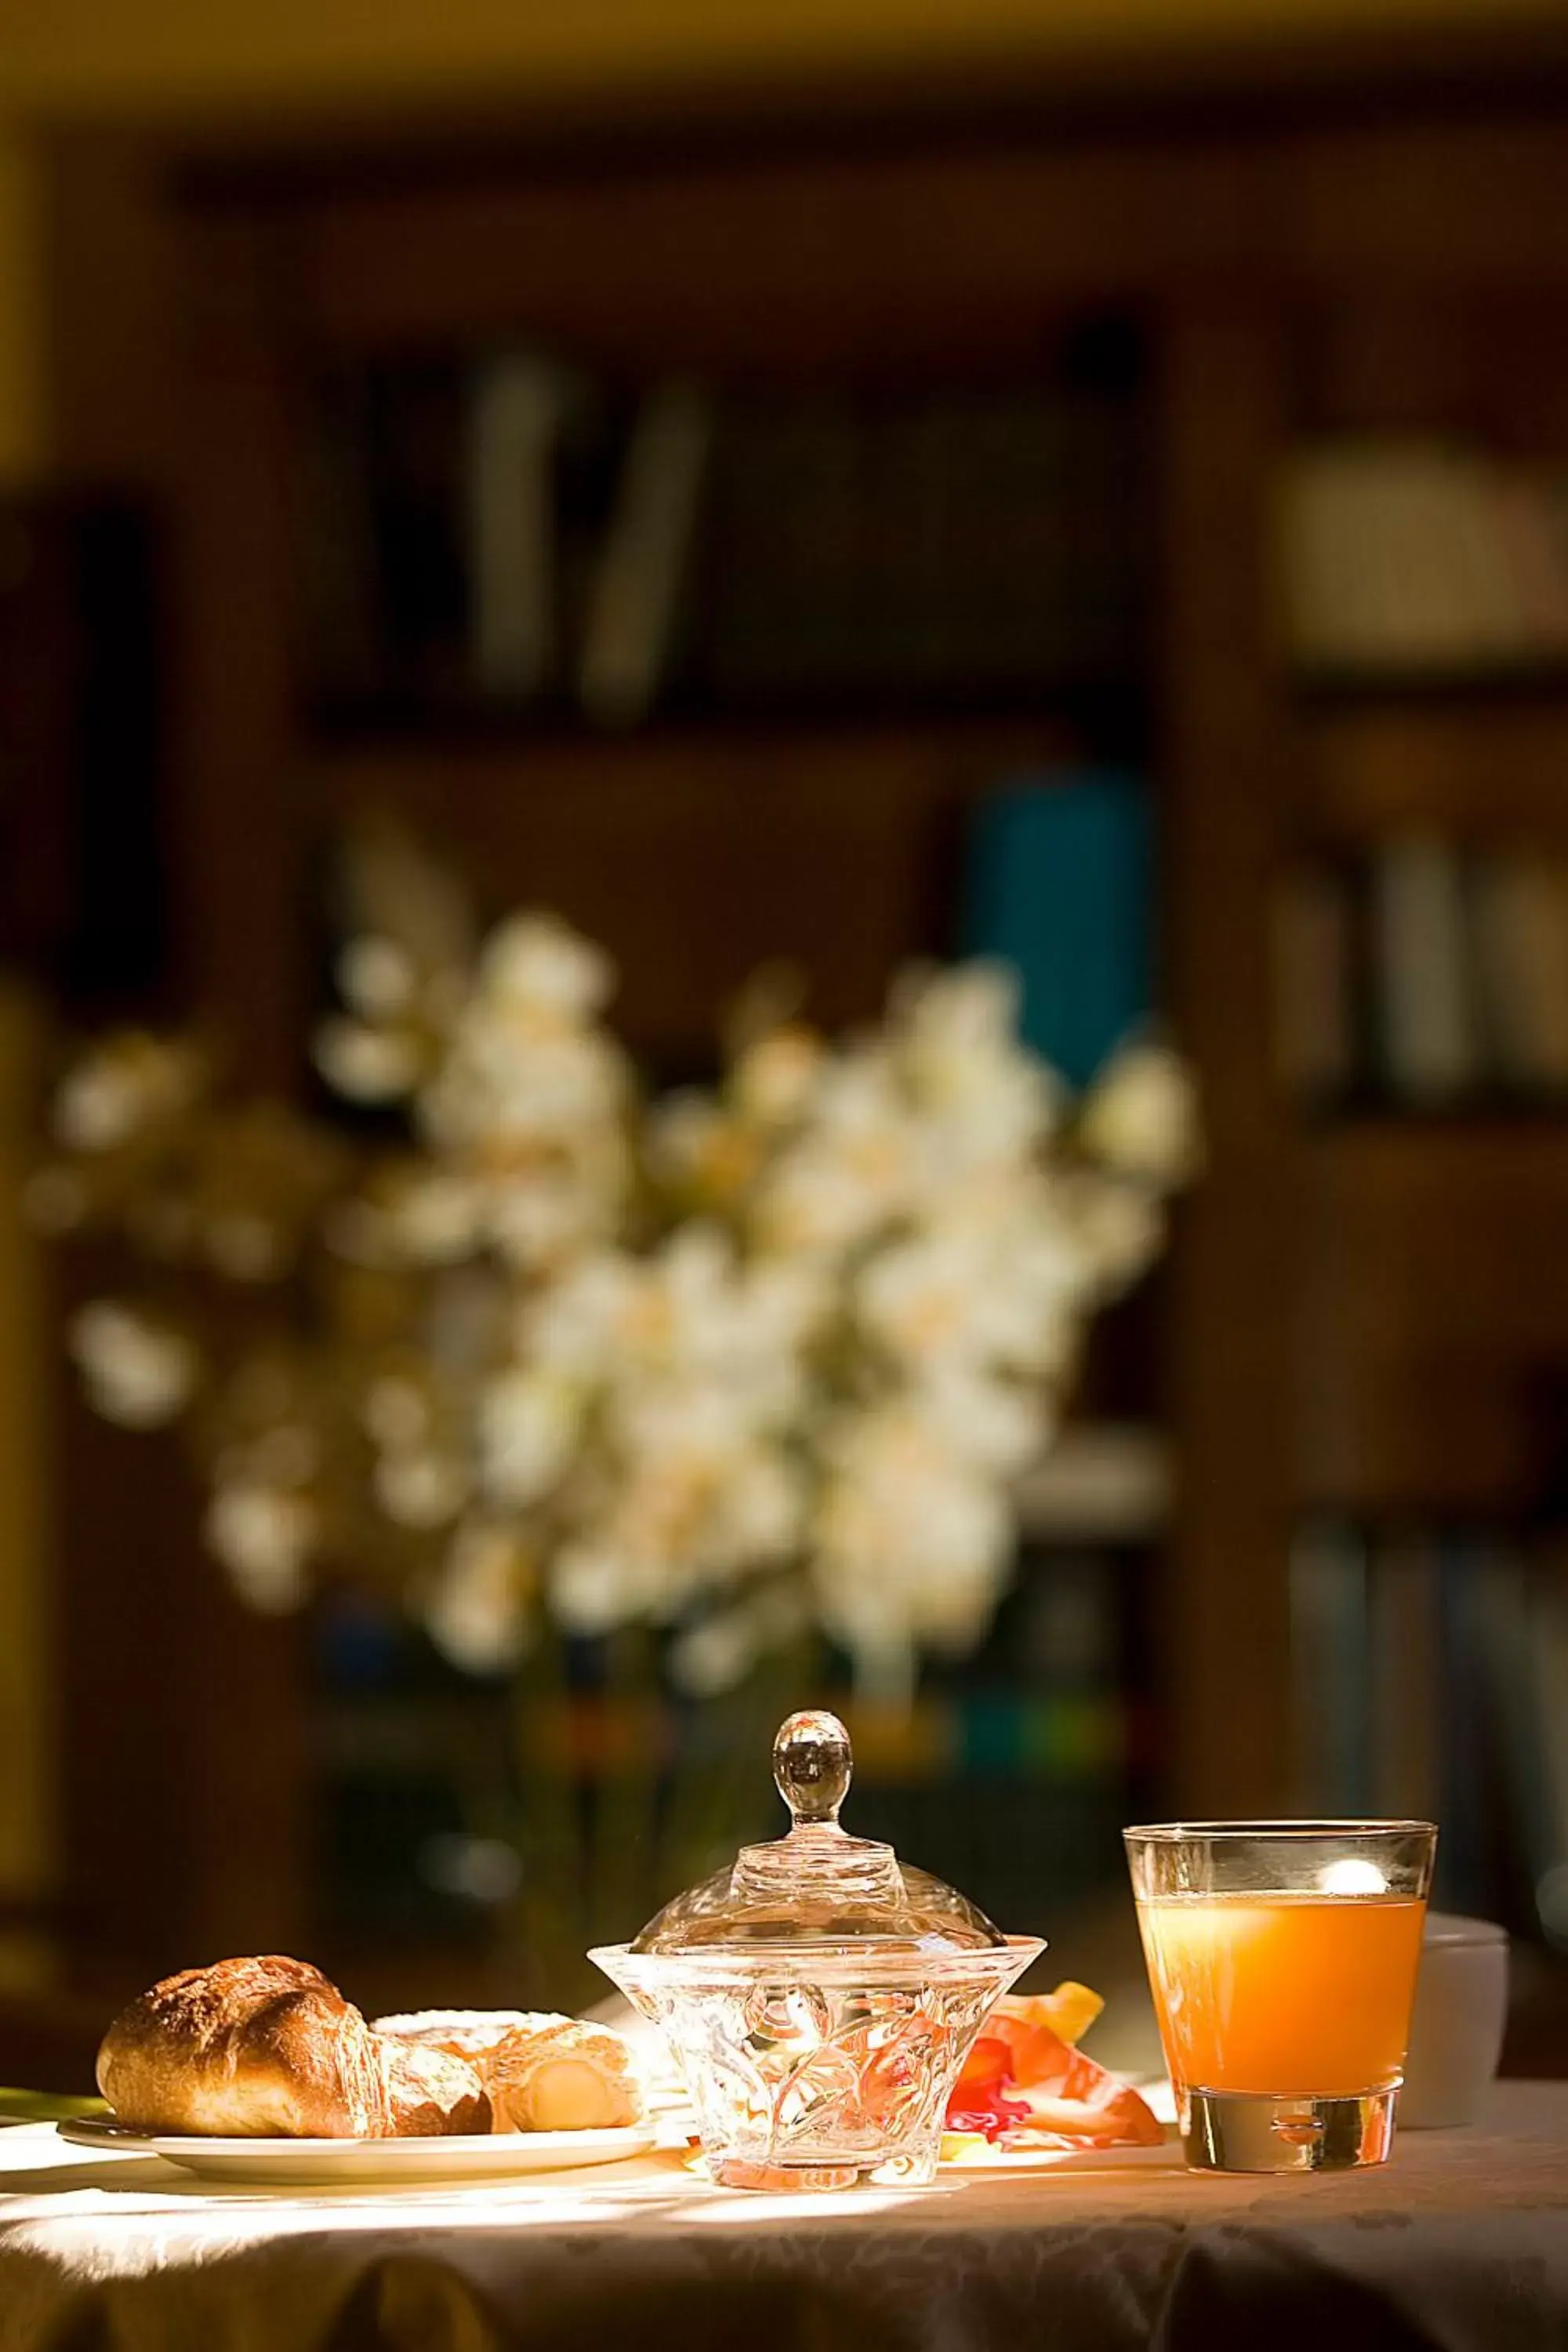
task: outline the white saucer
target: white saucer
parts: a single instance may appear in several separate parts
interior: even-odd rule
[[[655,2145],[655,2131],[645,2126],[571,2131],[416,2137],[355,2138],[214,2137],[141,2134],[111,2121],[86,2119],[59,2122],[58,2135],[76,2146],[104,2152],[156,2156],[202,2178],[301,2187],[501,2178],[607,2164],[643,2154]]]

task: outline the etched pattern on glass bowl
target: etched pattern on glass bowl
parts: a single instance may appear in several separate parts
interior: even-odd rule
[[[861,2179],[921,2183],[935,2175],[945,2106],[965,2057],[991,2006],[1040,1948],[1021,1937],[997,1950],[907,1957],[875,1984],[847,1974],[816,1952],[797,1977],[776,1948],[741,1961],[736,1956],[637,1954],[623,1946],[592,1955],[644,2014],[662,2029],[682,2069],[713,2178],[734,2186],[839,2186]]]

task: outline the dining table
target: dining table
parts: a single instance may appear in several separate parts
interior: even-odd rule
[[[0,2132],[0,2352],[676,2352],[717,2346],[746,2352],[1170,2352],[1247,2346],[1249,2352],[1568,2352],[1568,2083],[1500,2083],[1482,2120],[1469,2128],[1402,2134],[1386,2166],[1331,2174],[1262,2177],[1190,2173],[1175,2146],[942,2171],[930,2187],[749,2193],[710,2186],[676,2146],[609,2165],[467,2186],[435,2178],[396,2188],[282,2188],[205,2182],[155,2156],[81,2149],[37,2122]]]

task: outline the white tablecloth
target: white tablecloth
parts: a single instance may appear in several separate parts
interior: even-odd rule
[[[1500,2352],[1568,2348],[1568,2085],[1507,2084],[1478,2132],[1405,2135],[1387,2169],[1299,2181],[1197,2178],[1169,2166],[947,2178],[923,2191],[751,2198],[705,2188],[673,2156],[464,2190],[296,2192],[205,2188],[158,2160],[75,2152],[36,2126],[0,2134],[0,2352],[506,2352],[684,2351],[711,2343],[754,2352],[1113,2352],[1242,2343],[1270,2352],[1348,2352],[1360,2344]]]

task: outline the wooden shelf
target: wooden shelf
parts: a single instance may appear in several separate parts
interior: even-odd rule
[[[1560,704],[1568,711],[1568,662],[1525,662],[1450,671],[1348,671],[1300,674],[1293,682],[1298,702],[1308,711],[1417,709],[1436,714],[1445,710],[1478,710],[1490,715],[1511,705]]]
[[[1304,1156],[1320,1170],[1396,1169],[1402,1177],[1426,1162],[1473,1178],[1484,1169],[1540,1171],[1551,1182],[1568,1178],[1568,1112],[1545,1108],[1536,1111],[1468,1111],[1414,1113],[1400,1109],[1329,1119],[1303,1129],[1300,1140]]]
[[[1296,1478],[1303,1499],[1334,1499],[1346,1508],[1501,1511],[1531,1506],[1551,1467],[1556,1388],[1568,1378],[1568,1252],[1563,1249],[1564,1203],[1568,1202],[1568,1124],[1492,1121],[1449,1127],[1392,1119],[1348,1125],[1310,1138],[1300,1157]]]
[[[1297,761],[1304,796],[1303,815],[1307,834],[1332,844],[1357,846],[1394,830],[1418,825],[1463,837],[1537,836],[1548,844],[1568,838],[1568,683],[1552,693],[1409,700],[1373,698],[1319,703],[1302,710]]]
[[[1568,1134],[1568,1100],[1484,1100],[1428,1107],[1382,1103],[1331,1108],[1308,1115],[1301,1129],[1302,1148],[1311,1150],[1327,1139],[1378,1138],[1445,1146],[1453,1141],[1465,1150],[1479,1144],[1524,1147]]]
[[[771,742],[784,744],[936,737],[957,743],[1035,727],[1119,753],[1146,748],[1151,700],[1148,677],[1132,674],[1093,681],[1068,682],[1026,693],[932,698],[929,702],[864,698],[701,708],[677,704],[629,727],[595,726],[565,703],[538,710],[475,696],[411,697],[407,700],[321,698],[306,706],[306,733],[324,754],[388,749],[464,752],[470,750],[512,751],[520,757],[612,753],[628,761],[647,752],[656,757],[676,751],[695,756]]]

